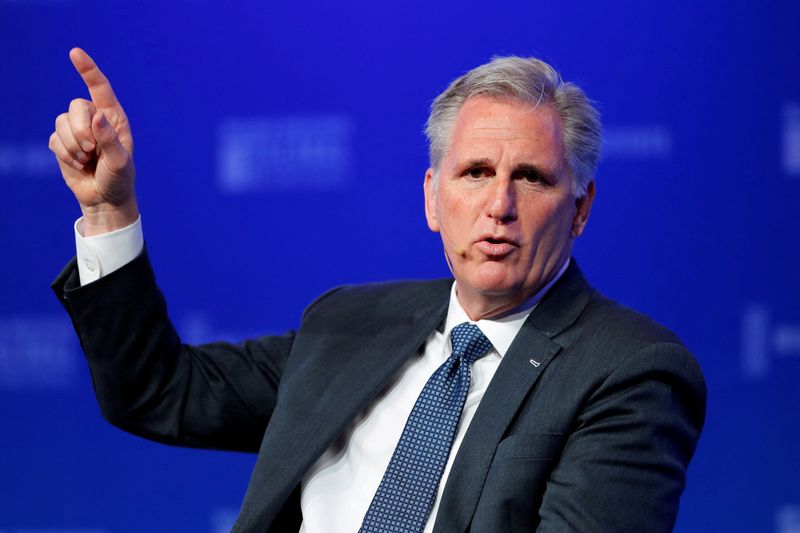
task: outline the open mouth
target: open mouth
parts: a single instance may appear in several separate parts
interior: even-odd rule
[[[477,249],[490,258],[501,258],[506,256],[513,252],[517,247],[516,243],[508,239],[496,237],[487,236],[478,241],[475,245]]]

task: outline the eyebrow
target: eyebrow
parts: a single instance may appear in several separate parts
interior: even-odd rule
[[[485,166],[494,166],[494,163],[490,159],[486,158],[482,158],[480,159],[474,159],[470,160],[459,166],[462,168],[478,167]]]
[[[526,171],[535,172],[545,177],[551,177],[552,173],[546,169],[540,166],[533,164],[522,163],[518,165],[512,170],[512,174]]]
[[[512,175],[522,172],[536,172],[545,178],[552,179],[554,178],[554,173],[538,165],[526,163],[522,163],[515,166],[512,170]],[[469,168],[476,167],[495,167],[494,163],[488,158],[480,158],[478,159],[472,159],[459,166],[462,171]]]

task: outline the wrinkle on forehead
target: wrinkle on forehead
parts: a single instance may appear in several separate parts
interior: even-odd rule
[[[563,132],[560,120],[556,112],[549,106],[534,106],[518,102],[493,99],[485,97],[474,97],[466,102],[460,110],[452,131],[451,145],[445,157],[447,169],[469,160],[488,159],[498,163],[497,159],[505,157],[506,152],[512,152],[515,159],[524,159],[512,163],[535,163],[555,170],[566,164],[564,153]]]
[[[561,135],[561,124],[554,110],[548,106],[539,106],[535,107],[522,103],[493,100],[483,97],[471,99],[463,105],[455,123],[456,129],[464,129],[465,133],[471,132],[477,135],[488,135],[511,139],[515,138],[526,139],[546,138],[559,139]],[[520,120],[525,121],[526,128],[520,127]],[[516,132],[523,134],[515,137]]]

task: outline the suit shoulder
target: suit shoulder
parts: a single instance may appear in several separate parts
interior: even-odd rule
[[[613,374],[617,377],[608,383],[632,383],[646,376],[670,383],[688,393],[704,406],[706,388],[702,370],[697,360],[677,335],[668,328],[646,315],[610,299],[596,291],[592,291],[587,304],[573,327],[565,331],[557,340],[566,349],[558,358],[560,364],[566,364],[571,370],[566,374],[585,375],[590,377],[597,387]],[[588,374],[585,369],[592,369]]]
[[[606,384],[613,387],[615,383],[631,383],[648,376],[666,384],[687,397],[695,407],[692,411],[701,428],[705,410],[706,385],[702,369],[698,361],[678,336],[671,330],[650,317],[614,301],[595,291],[581,318],[585,325],[583,332],[575,341],[572,347],[576,353],[593,354],[595,364],[606,369],[609,376],[616,376]]]
[[[679,337],[671,330],[645,314],[623,305],[605,296],[598,291],[594,291],[584,311],[579,319],[581,326],[582,336],[588,336],[593,339],[593,343],[619,349],[623,352],[635,351],[648,345],[664,343],[677,345],[685,349],[685,346]]]
[[[309,305],[304,316],[327,312],[333,310],[339,313],[372,311],[373,312],[387,312],[392,311],[403,312],[436,304],[448,297],[452,283],[452,279],[436,279],[432,280],[400,280],[338,286],[326,292]]]

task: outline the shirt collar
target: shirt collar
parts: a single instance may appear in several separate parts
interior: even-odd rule
[[[544,287],[530,298],[525,301],[509,314],[497,319],[482,319],[477,322],[470,320],[457,298],[457,281],[452,284],[448,310],[445,322],[444,338],[449,339],[450,332],[456,325],[466,322],[476,324],[492,345],[498,354],[503,357],[530,314],[542,298],[552,286],[564,274],[570,262],[568,258],[557,275]],[[449,347],[449,340],[446,345]]]

